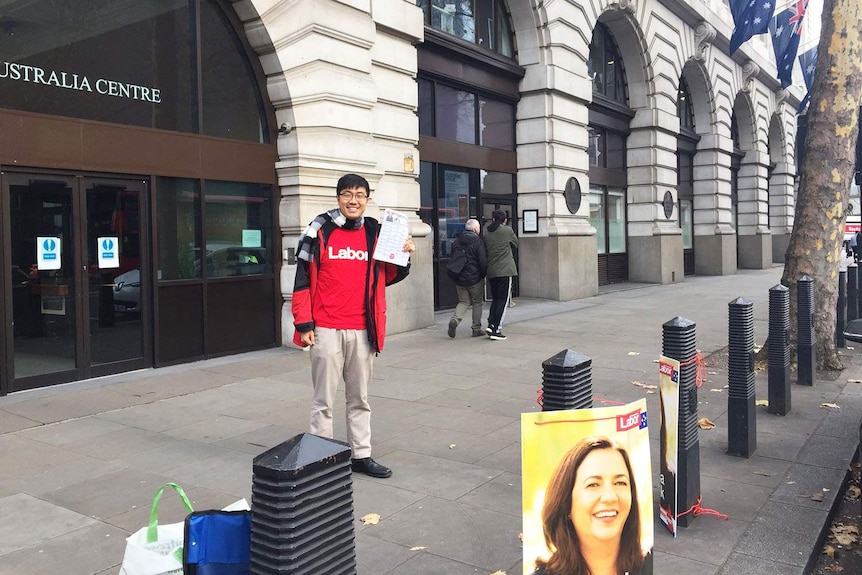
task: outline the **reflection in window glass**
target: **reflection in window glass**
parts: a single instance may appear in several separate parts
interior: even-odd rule
[[[205,181],[205,268],[207,277],[229,277],[272,273],[273,269],[271,258],[272,241],[271,234],[272,224],[271,185],[213,181]]]
[[[476,120],[475,116],[476,100],[476,95],[471,93],[438,84],[436,92],[436,136],[442,139],[472,144],[476,144]]]
[[[209,136],[261,143],[265,141],[262,118],[262,104],[258,92],[256,79],[239,41],[226,18],[214,2],[200,2],[201,48],[201,88],[203,119],[202,133]]]
[[[680,226],[682,231],[683,249],[693,249],[693,220],[692,216],[693,206],[691,200],[680,200],[679,204],[680,216]]]
[[[480,124],[479,145],[507,150],[514,150],[514,114],[513,107],[508,104],[479,97],[479,118]]]
[[[604,195],[602,187],[591,186],[589,194],[589,199],[590,215],[589,222],[596,230],[597,253],[602,254],[606,253],[606,237],[605,216]]]
[[[483,196],[492,195],[510,195],[514,194],[514,178],[512,174],[508,173],[480,170],[480,191]]]
[[[613,38],[605,26],[601,24],[597,24],[593,31],[593,36],[590,48],[590,62],[587,67],[594,74],[593,81],[593,91],[608,98],[624,104],[628,102],[625,87],[625,74],[623,66],[623,62]]]
[[[608,131],[605,132],[606,142],[606,152],[604,160],[606,169],[624,169],[626,166],[626,140],[624,135],[618,132]]]
[[[608,210],[607,208],[608,231],[608,249],[609,253],[626,253],[626,214],[625,191],[621,189],[612,189],[608,190],[607,194]]]
[[[603,165],[603,150],[602,152],[604,130],[592,127],[588,127],[588,151],[589,165],[598,167]]]
[[[434,126],[433,122],[434,114],[434,102],[433,93],[434,85],[431,81],[420,78],[418,81],[418,103],[419,131],[420,135],[430,136],[434,136]]]
[[[442,169],[441,174],[441,185],[438,193],[439,247],[439,253],[441,257],[448,258],[451,254],[451,247],[456,235],[464,229],[464,224],[469,217],[470,187],[470,170],[464,169]]]
[[[201,210],[199,181],[190,179],[159,177],[156,182],[157,197],[158,263],[160,280],[172,280],[201,278],[200,267]]]
[[[472,0],[432,0],[432,27],[471,42],[475,42],[475,21]]]

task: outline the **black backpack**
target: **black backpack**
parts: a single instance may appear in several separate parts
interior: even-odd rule
[[[455,245],[452,256],[447,263],[446,268],[447,274],[453,281],[457,281],[467,261],[467,255],[464,249],[459,245]]]

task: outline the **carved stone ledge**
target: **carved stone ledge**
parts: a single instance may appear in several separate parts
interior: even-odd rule
[[[716,29],[709,23],[705,21],[701,21],[697,26],[695,30],[695,39],[697,43],[696,51],[693,57],[695,60],[703,62],[706,58],[706,53],[712,42],[715,38],[717,33]]]

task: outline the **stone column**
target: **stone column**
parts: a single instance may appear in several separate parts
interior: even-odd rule
[[[732,142],[730,138],[714,134],[702,135],[694,161],[694,180],[693,187],[694,199],[695,273],[703,275],[722,275],[735,274],[737,270],[736,259],[736,234],[731,224],[731,158]]]
[[[374,218],[386,207],[409,213],[417,248],[409,278],[390,290],[390,308],[400,311],[389,315],[388,333],[417,329],[433,324],[433,293],[430,228],[418,219],[419,187],[415,179],[418,168],[418,132],[416,74],[416,44],[422,40],[424,29],[422,10],[414,4],[399,0],[375,0],[363,7],[322,0],[275,1],[249,0],[262,20],[263,29],[251,29],[249,35],[269,35],[274,51],[260,55],[267,76],[267,88],[276,112],[276,121],[287,129],[279,137],[276,171],[282,197],[278,208],[284,261],[281,274],[283,343],[292,340],[292,320],[289,308],[295,270],[295,248],[299,235],[317,214],[336,207],[335,184],[340,176],[351,171],[368,179],[373,194],[366,213]]]
[[[750,149],[746,154],[739,171],[737,216],[738,268],[764,269],[772,266],[772,239],[768,223],[769,219],[768,208],[768,172],[769,158],[768,154]]]
[[[795,165],[784,162],[778,162],[769,177],[769,214],[770,228],[772,235],[772,262],[777,263],[784,263],[787,249],[789,244],[795,213],[795,197],[794,193],[795,181]]]
[[[677,195],[676,134],[679,128],[679,121],[677,115],[661,110],[644,109],[638,111],[631,123],[631,132],[627,140],[627,157],[628,247],[629,279],[633,281],[665,284],[683,281],[684,271],[682,237],[678,222],[679,217]],[[673,204],[670,218],[666,216],[662,202],[666,192],[670,192]]]
[[[584,62],[567,66],[547,65],[543,60],[527,66],[527,73],[522,83],[522,97],[518,107],[517,143],[518,165],[518,210],[537,209],[539,213],[539,234],[519,234],[520,288],[522,296],[566,301],[596,295],[598,288],[595,230],[589,223],[587,135],[588,117],[587,105],[592,94],[592,84],[586,77]],[[581,196],[567,203],[564,193],[568,181],[573,177]],[[560,48],[546,48],[560,51],[562,57],[567,51]],[[547,61],[557,61],[549,56]]]

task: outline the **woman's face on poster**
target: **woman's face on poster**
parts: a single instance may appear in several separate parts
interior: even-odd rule
[[[624,525],[632,506],[631,481],[623,456],[616,449],[599,449],[591,452],[585,457],[576,473],[575,483],[572,492],[572,505],[570,516],[579,540],[583,543],[612,542],[619,539]]]

